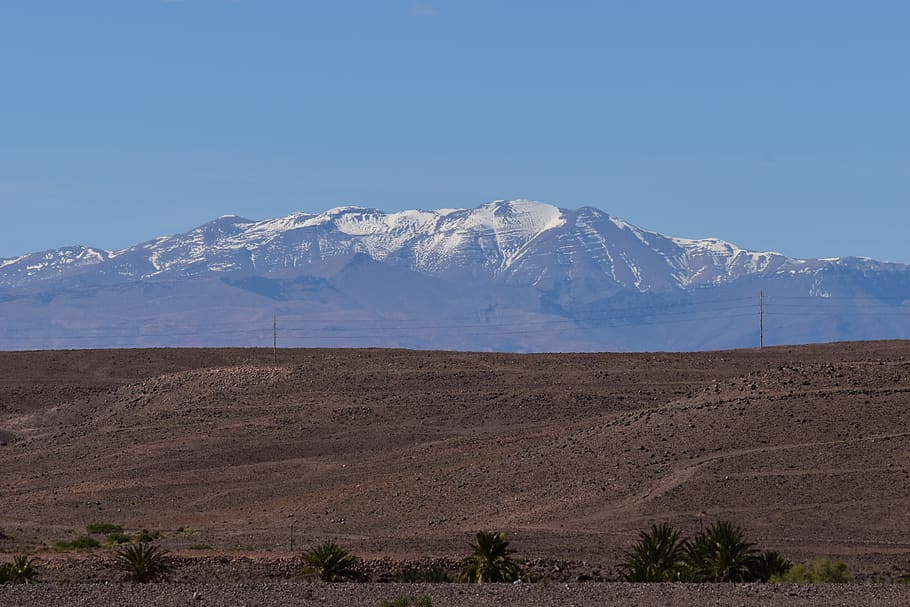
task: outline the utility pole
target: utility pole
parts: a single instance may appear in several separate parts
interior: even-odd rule
[[[760,349],[763,349],[763,290],[760,290],[760,308],[759,312],[760,320]]]
[[[273,316],[273,354],[274,362],[277,366],[277,316]]]

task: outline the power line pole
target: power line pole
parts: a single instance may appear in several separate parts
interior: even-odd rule
[[[763,290],[760,289],[760,311],[759,309],[760,315],[760,349],[763,349]]]
[[[277,316],[273,316],[273,354],[274,362],[277,366]]]

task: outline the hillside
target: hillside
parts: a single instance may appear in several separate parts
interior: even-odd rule
[[[0,353],[0,482],[4,488],[0,551],[54,544],[96,521],[164,531],[166,545],[179,551],[203,543],[218,553],[250,552],[282,554],[331,536],[365,557],[460,557],[473,533],[481,529],[505,529],[521,556],[586,561],[610,573],[641,528],[666,519],[690,533],[719,517],[743,524],[754,541],[799,560],[823,554],[845,559],[855,571],[869,573],[909,566],[910,420],[906,410],[910,383],[910,342],[873,342],[705,353],[529,355],[373,350],[280,350],[277,366],[267,350],[131,350]]]

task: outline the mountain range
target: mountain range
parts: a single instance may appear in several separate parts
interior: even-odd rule
[[[279,346],[367,346],[511,351],[692,350],[809,342],[910,337],[910,267],[863,258],[795,259],[779,253],[748,251],[723,240],[678,238],[643,229],[595,208],[566,209],[528,200],[500,200],[470,209],[387,212],[361,207],[340,207],[316,214],[297,213],[260,222],[229,214],[182,234],[161,237],[117,251],[74,245],[0,261],[0,349],[181,346],[271,346],[276,333]]]

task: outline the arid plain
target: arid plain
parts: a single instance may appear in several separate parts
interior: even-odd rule
[[[825,555],[844,560],[859,578],[891,574],[910,565],[910,342],[868,342],[701,353],[524,355],[383,350],[279,350],[276,364],[269,349],[107,350],[0,353],[0,554],[38,550],[50,581],[118,580],[102,566],[105,552],[76,557],[53,549],[56,542],[77,537],[88,523],[103,522],[162,531],[161,544],[184,559],[173,580],[200,583],[277,580],[291,574],[296,553],[329,537],[367,560],[459,559],[477,530],[504,530],[519,558],[570,569],[573,577],[615,580],[622,554],[651,523],[668,521],[689,534],[720,518],[738,522],[761,548],[778,550],[793,561]]]

